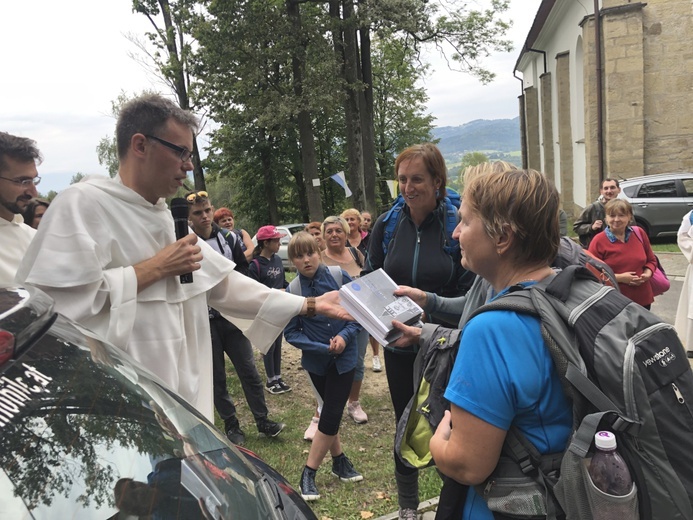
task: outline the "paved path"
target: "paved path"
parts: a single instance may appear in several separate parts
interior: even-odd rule
[[[657,297],[652,307],[652,311],[660,317],[663,321],[672,324],[674,323],[678,302],[686,271],[688,264],[682,253],[658,253],[657,255],[671,283],[671,289],[662,295]],[[433,520],[435,517],[435,507],[438,501],[438,497],[420,504],[420,520]],[[397,510],[394,512],[374,520],[397,520],[398,516]]]

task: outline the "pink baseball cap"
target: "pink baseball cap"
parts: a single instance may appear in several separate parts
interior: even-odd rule
[[[259,229],[256,236],[256,240],[265,240],[281,238],[287,235],[286,233],[280,232],[275,226],[269,225],[268,226],[264,226]]]

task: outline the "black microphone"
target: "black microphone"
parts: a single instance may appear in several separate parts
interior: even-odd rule
[[[189,234],[188,218],[189,210],[189,205],[184,198],[174,198],[171,202],[171,211],[174,221],[174,225],[176,240],[180,240]],[[183,284],[193,282],[193,275],[191,271],[190,273],[180,274],[180,282]]]

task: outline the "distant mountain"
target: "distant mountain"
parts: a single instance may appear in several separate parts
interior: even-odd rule
[[[440,139],[438,146],[448,163],[457,163],[465,153],[479,151],[489,154],[488,152],[500,152],[507,153],[521,151],[520,126],[519,117],[512,119],[505,119],[487,120],[481,119],[472,121],[460,126],[454,126],[437,127],[432,130],[435,138]]]

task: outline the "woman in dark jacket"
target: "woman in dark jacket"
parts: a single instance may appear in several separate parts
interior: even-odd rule
[[[405,204],[397,214],[388,218],[396,218],[393,231],[385,231],[393,225],[385,221],[385,214],[380,216],[374,226],[370,237],[369,251],[364,274],[382,267],[397,284],[414,287],[443,296],[458,296],[465,293],[475,276],[461,268],[459,248],[455,248],[446,227],[449,209],[444,201],[446,194],[446,169],[445,162],[438,148],[431,143],[410,146],[398,156],[395,162],[396,179]],[[396,348],[385,347],[384,356],[390,394],[398,422],[408,402],[414,394],[413,369],[417,345]],[[405,466],[395,454],[395,473],[398,489],[399,515],[401,519],[415,518],[418,505],[418,471]]]

